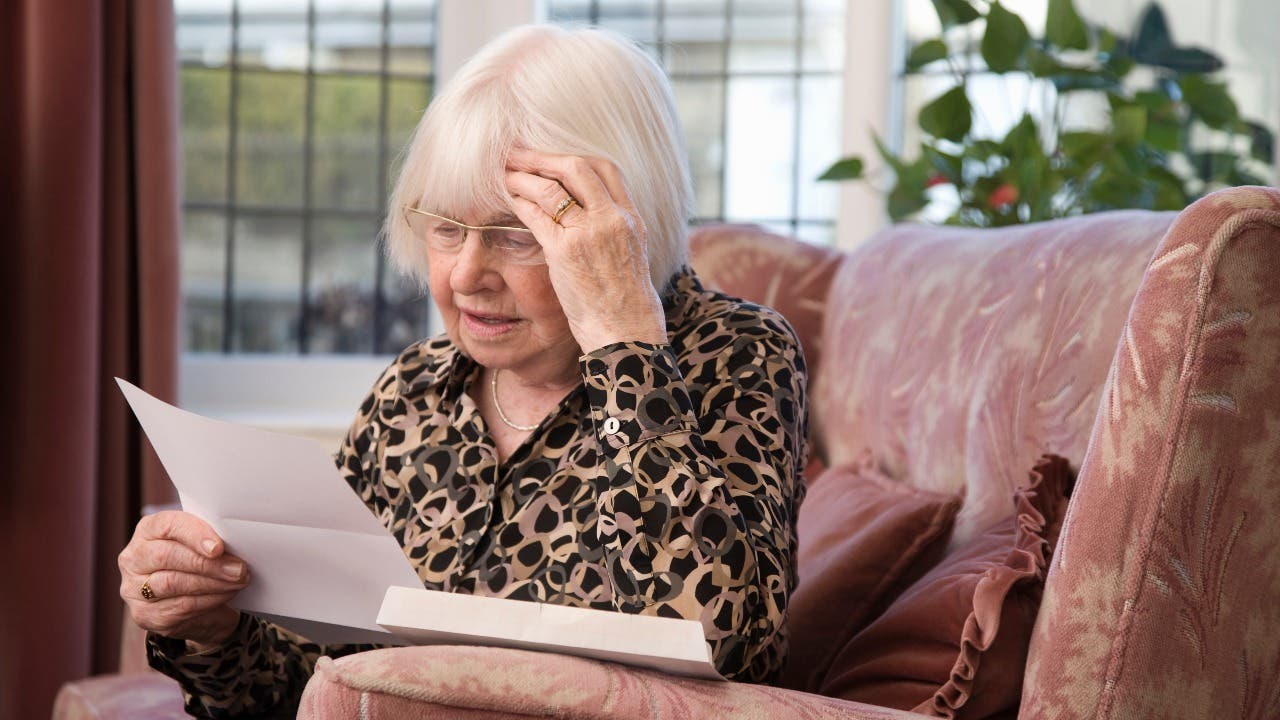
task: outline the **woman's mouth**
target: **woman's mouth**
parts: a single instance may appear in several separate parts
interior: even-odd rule
[[[495,338],[509,331],[519,322],[518,318],[500,315],[481,313],[475,313],[463,310],[461,312],[463,322],[470,334],[483,338]]]

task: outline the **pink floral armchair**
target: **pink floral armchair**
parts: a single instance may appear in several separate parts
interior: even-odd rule
[[[778,307],[800,332],[812,369],[812,424],[822,461],[833,467],[870,455],[891,478],[927,489],[964,493],[952,545],[1008,511],[1005,499],[1041,452],[1056,452],[1079,465],[1078,480],[1051,564],[1025,667],[1020,718],[1280,717],[1280,443],[1280,190],[1238,187],[1206,197],[1179,214],[1122,211],[996,231],[897,225],[850,253],[836,253],[738,226],[705,227],[694,235],[694,260],[707,284]],[[351,718],[894,718],[920,715],[772,687],[689,680],[590,660],[494,648],[423,647],[386,650],[321,662],[306,692],[300,717]],[[154,673],[88,679],[64,686],[54,717],[180,717],[176,685]]]

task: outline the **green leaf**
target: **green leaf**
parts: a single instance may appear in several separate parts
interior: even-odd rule
[[[1218,71],[1224,67],[1224,62],[1217,56],[1207,51],[1198,48],[1187,47],[1183,48],[1171,48],[1158,52],[1150,59],[1143,62],[1172,70],[1178,73],[1210,73]]]
[[[991,4],[987,17],[986,29],[981,42],[981,54],[989,69],[997,73],[1009,72],[1017,68],[1031,39],[1025,24],[1020,17],[1004,8],[997,0]]]
[[[1182,129],[1179,123],[1155,118],[1149,116],[1144,140],[1153,147],[1164,152],[1178,152],[1182,145]]]
[[[896,183],[888,198],[888,210],[892,219],[897,221],[917,212],[929,203],[925,192],[927,180],[932,170],[928,160],[923,155],[909,164],[903,164],[897,174]]]
[[[981,14],[966,0],[932,0],[932,1],[944,31],[954,26],[967,24],[979,18]]]
[[[933,136],[957,142],[961,141],[970,130],[972,123],[972,107],[966,95],[964,85],[953,88],[924,106],[919,113],[919,124],[923,130]]]
[[[1078,70],[1055,75],[1049,78],[1058,93],[1065,93],[1082,90],[1118,90],[1123,86],[1114,79],[1100,73],[1083,70]]]
[[[1090,46],[1086,27],[1076,10],[1072,0],[1049,0],[1046,21],[1045,39],[1050,43],[1060,48],[1085,50]]]
[[[1190,154],[1189,158],[1193,167],[1200,178],[1208,182],[1219,181],[1226,181],[1235,170],[1238,159],[1232,152],[1197,152]]]
[[[897,222],[921,210],[929,203],[923,189],[908,188],[902,183],[898,183],[891,191],[888,197],[887,206],[888,213],[893,221]]]
[[[1238,110],[1227,89],[1225,83],[1211,81],[1200,75],[1188,75],[1180,78],[1179,83],[1184,99],[1190,107],[1193,113],[1211,127],[1219,129],[1238,120]]]
[[[1251,153],[1253,158],[1270,164],[1274,158],[1274,135],[1267,127],[1252,121],[1244,121],[1245,128],[1244,132],[1251,138]]]
[[[1080,131],[1063,133],[1059,138],[1059,146],[1062,153],[1072,162],[1081,167],[1087,167],[1101,161],[1108,154],[1111,144],[1111,136],[1101,133]]]
[[[1152,210],[1181,210],[1187,206],[1191,199],[1185,189],[1182,179],[1166,168],[1155,164],[1148,170],[1148,179],[1154,188],[1154,200]]]
[[[836,162],[820,175],[817,179],[821,181],[829,181],[859,179],[863,176],[864,162],[859,156],[844,158]]]
[[[931,39],[915,46],[907,57],[905,68],[907,72],[914,72],[933,62],[945,59],[949,52],[945,43],[939,39]]]
[[[877,150],[881,157],[894,171],[896,175],[901,176],[906,172],[907,166],[904,160],[890,151],[878,135],[873,134],[873,141]]]
[[[1227,184],[1234,186],[1268,186],[1267,180],[1248,170],[1236,165],[1227,176]]]
[[[1152,64],[1151,59],[1157,57],[1159,53],[1165,52],[1172,48],[1173,44],[1165,16],[1160,7],[1153,2],[1146,7],[1139,21],[1138,30],[1133,41],[1132,53],[1135,59],[1141,62]]]
[[[958,185],[962,182],[962,174],[963,162],[961,157],[943,152],[933,147],[926,145],[922,147],[922,156],[926,158],[933,169],[942,176],[951,182]]]
[[[1113,112],[1112,117],[1113,131],[1120,142],[1136,144],[1142,141],[1146,132],[1147,124],[1147,109],[1139,104],[1116,108]]]
[[[1056,60],[1057,59],[1034,45],[1027,49],[1026,60],[1027,68],[1034,76],[1043,78],[1066,72],[1069,68]]]
[[[1001,144],[1003,149],[1014,163],[1043,153],[1038,129],[1033,117],[1029,113],[1023,115],[1019,122],[1010,130]]]

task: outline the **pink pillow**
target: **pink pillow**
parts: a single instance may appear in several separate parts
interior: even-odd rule
[[[836,653],[904,589],[941,558],[960,505],[959,497],[926,491],[888,479],[866,463],[826,470],[812,485],[798,515],[798,586],[788,605],[789,657],[779,682],[781,686],[815,693]]]
[[[1031,633],[1042,593],[1045,570],[1060,529],[1072,477],[1068,463],[1060,456],[1044,455],[1030,473],[1030,482],[1014,493],[1014,514],[959,548],[909,588],[879,617],[842,647],[818,690],[824,695],[949,718],[985,718],[1017,712]]]

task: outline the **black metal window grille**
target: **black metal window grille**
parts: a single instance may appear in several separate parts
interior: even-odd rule
[[[426,105],[434,80],[436,0],[274,0],[270,6],[231,0],[176,0],[181,61],[186,189],[184,193],[184,346],[188,351],[296,353],[390,353],[429,333],[430,302],[388,268],[373,241],[381,221],[393,160]],[[672,78],[686,131],[699,201],[695,222],[748,221],[824,244],[834,239],[834,187],[821,188],[812,180],[837,155],[845,0],[552,0],[548,9],[553,22],[587,22],[628,33],[650,49]],[[731,135],[775,154],[766,172],[733,170],[752,154],[733,153]],[[751,113],[734,110],[733,99],[744,89],[761,95]],[[767,109],[777,128],[744,128],[756,109]],[[334,115],[365,119],[342,132],[333,132]],[[343,29],[364,29],[363,36],[342,47]],[[353,155],[340,148],[353,142],[374,144]],[[769,193],[754,199],[742,194],[766,185]]]
[[[641,43],[667,72],[675,89],[688,142],[699,205],[693,223],[752,222],[825,245],[834,242],[835,187],[816,184],[815,177],[839,156],[839,128],[845,11],[845,1],[783,0],[549,0],[549,20],[566,25],[589,24],[613,29]],[[777,177],[730,177],[735,159],[729,146],[730,136],[753,120],[750,113],[734,112],[733,91],[751,86],[772,88],[772,98],[788,112],[791,121],[758,145],[784,149],[788,159]],[[735,182],[770,185],[783,203],[761,203],[767,207],[757,211],[750,202],[734,202]],[[822,113],[830,122],[821,130],[809,132],[808,119]],[[826,192],[826,203],[809,201]]]
[[[429,301],[387,267],[376,241],[396,157],[429,99],[434,80],[435,0],[369,0],[339,5],[328,0],[286,0],[268,5],[229,0],[176,0],[183,112],[184,174],[184,346],[187,351],[301,353],[327,352],[368,354],[394,352],[428,333]]]

